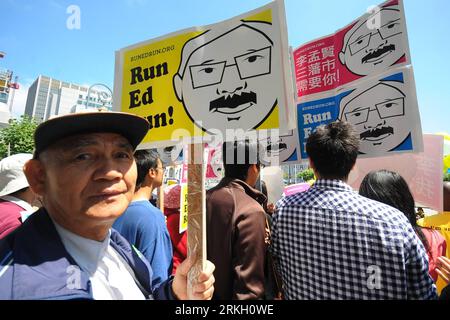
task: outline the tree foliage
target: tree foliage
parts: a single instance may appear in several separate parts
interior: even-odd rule
[[[34,119],[32,119],[27,116],[21,116],[21,119],[14,119],[10,120],[9,126],[0,130],[0,159],[8,156],[8,144],[10,149],[10,155],[21,153],[32,153],[34,148],[33,136],[36,128],[37,124]]]
[[[306,182],[312,179],[314,179],[314,173],[312,169],[310,168],[307,169],[302,171],[297,174],[297,178],[301,178],[302,179]]]
[[[450,182],[450,173],[448,172],[446,173],[445,173],[443,177],[443,181],[448,182]]]

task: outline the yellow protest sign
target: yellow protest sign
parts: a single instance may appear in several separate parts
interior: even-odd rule
[[[294,127],[295,118],[293,86],[287,42],[286,25],[283,2],[278,1],[231,19],[211,25],[183,30],[122,49],[116,53],[114,110],[132,113],[146,118],[150,123],[150,129],[140,148],[168,145],[183,138],[190,138],[221,134],[224,139],[226,130],[241,129],[245,130],[278,128],[282,122],[284,128]]]

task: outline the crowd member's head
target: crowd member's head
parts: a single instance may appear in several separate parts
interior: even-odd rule
[[[34,134],[35,146],[34,159],[27,162],[24,168],[25,174],[32,190],[42,198],[43,205],[53,220],[66,229],[81,236],[97,240],[103,240],[115,219],[125,211],[133,196],[137,175],[133,152],[148,131],[149,124],[146,119],[126,113],[112,112],[88,112],[68,115],[54,118],[40,124]]]
[[[35,199],[35,195],[29,187],[29,184],[23,171],[23,168],[26,162],[32,158],[32,154],[20,153],[5,158],[0,161],[0,196],[12,196],[20,199],[32,204]]]
[[[162,184],[164,173],[164,168],[161,160],[156,152],[148,150],[139,150],[134,153],[134,155],[136,162],[138,175],[136,185],[136,190],[140,188],[144,184],[150,186],[154,189],[160,187]]]
[[[306,151],[310,161],[310,165],[313,169],[316,177],[323,179],[337,179],[346,181],[350,172],[354,165],[358,156],[359,140],[355,134],[352,127],[348,122],[336,121],[331,123],[317,127],[315,131],[308,137],[306,145]]]
[[[225,177],[239,179],[245,182],[252,187],[255,186],[259,176],[260,170],[260,164],[258,150],[258,144],[251,142],[248,140],[244,140],[240,141],[236,141],[224,142],[222,148],[223,161],[224,165]]]
[[[402,176],[395,172],[384,170],[377,171],[372,171],[365,176],[360,186],[359,193],[363,196],[389,205],[404,213],[415,230],[427,250],[429,249],[427,241],[416,221],[415,202],[407,183]]]

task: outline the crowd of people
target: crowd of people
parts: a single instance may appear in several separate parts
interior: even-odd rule
[[[187,255],[187,231],[180,230],[180,205],[181,185],[166,186],[160,208],[151,203],[152,193],[163,184],[164,165],[157,153],[147,150],[134,151],[148,131],[148,121],[137,116],[116,112],[94,112],[68,115],[51,119],[38,126],[34,136],[35,154],[17,154],[0,161],[0,299],[216,299],[220,300],[283,299],[449,299],[449,286],[438,295],[435,283],[440,276],[448,285],[450,278],[450,263],[445,240],[438,231],[418,226],[414,199],[406,181],[397,173],[385,170],[369,172],[362,182],[358,193],[346,182],[358,156],[359,141],[350,124],[338,121],[319,127],[307,138],[306,149],[316,180],[310,189],[281,199],[276,204],[268,203],[266,183],[260,180],[261,163],[257,145],[247,140],[225,142],[223,146],[224,178],[206,193],[207,265],[194,282],[192,292],[188,292],[188,272],[196,261]]]

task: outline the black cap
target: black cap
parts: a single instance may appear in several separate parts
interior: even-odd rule
[[[53,118],[41,123],[37,128],[34,134],[35,150],[34,156],[35,158],[44,150],[56,142],[64,138],[77,134],[105,132],[116,133],[126,137],[135,150],[148,131],[149,127],[149,123],[146,119],[139,116],[128,113],[118,112],[86,112],[70,114]]]

